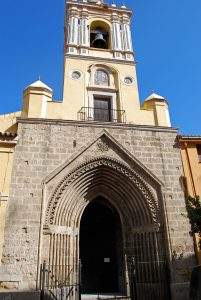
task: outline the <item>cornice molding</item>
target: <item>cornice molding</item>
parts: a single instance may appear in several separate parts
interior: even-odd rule
[[[127,14],[130,16],[132,16],[132,10],[128,8],[114,7],[111,6],[106,4],[102,5],[98,5],[93,3],[93,4],[91,3],[83,2],[67,1],[67,6],[73,6],[84,7],[89,9],[93,8],[94,11],[94,7],[97,10],[115,12]]]
[[[7,202],[9,198],[9,196],[8,195],[4,195],[0,193],[0,202]]]
[[[26,124],[43,124],[62,125],[90,127],[108,128],[125,129],[125,130],[132,129],[130,130],[136,129],[144,131],[146,131],[163,132],[178,133],[178,128],[147,125],[128,124],[122,123],[105,122],[87,121],[68,120],[56,119],[51,119],[31,118],[17,118],[17,123]]]
[[[7,146],[15,146],[17,143],[18,138],[16,133],[2,132],[0,132],[0,145]]]
[[[75,55],[67,53],[66,52],[65,57],[66,57],[78,60],[77,59],[79,58],[81,60],[90,60],[98,62],[107,62],[111,63],[111,62],[119,64],[127,65],[131,65],[135,66],[136,64],[136,62],[134,61],[121,60],[113,58],[105,58],[97,57],[86,55]],[[124,53],[133,54],[132,52],[124,51]],[[114,52],[118,52],[120,51],[116,51]]]

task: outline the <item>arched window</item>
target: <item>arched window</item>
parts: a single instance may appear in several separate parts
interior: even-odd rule
[[[109,80],[109,76],[107,72],[103,70],[99,69],[97,71],[96,69],[94,81],[95,85],[109,86],[110,84]]]

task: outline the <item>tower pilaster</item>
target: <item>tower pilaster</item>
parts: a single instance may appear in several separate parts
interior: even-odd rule
[[[121,29],[120,18],[117,13],[114,12],[112,15],[112,36],[113,42],[114,58],[123,58],[122,52],[123,48],[123,42]]]
[[[68,52],[70,53],[77,54],[77,47],[79,44],[79,15],[78,10],[76,7],[72,7],[70,11],[69,12],[69,17],[68,21],[69,23],[69,27],[67,31],[68,33],[68,38],[66,39],[68,44]]]
[[[80,28],[80,54],[83,55],[87,55],[88,53],[87,47],[88,49],[90,46],[90,38],[88,22],[89,20],[89,15],[87,9],[84,9],[84,7],[81,13]]]
[[[132,58],[130,57],[133,56],[133,47],[132,43],[131,28],[130,20],[126,14],[124,14],[122,20],[123,25],[122,26],[123,38],[124,42],[123,42],[126,59]]]

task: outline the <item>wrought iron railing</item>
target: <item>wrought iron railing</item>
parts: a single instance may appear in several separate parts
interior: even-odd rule
[[[78,120],[83,121],[92,121],[107,122],[122,123],[126,123],[126,117],[125,110],[107,109],[102,108],[86,107],[82,107],[78,113]]]
[[[104,296],[96,291],[97,299],[102,300],[114,300],[112,299],[121,300],[170,300],[170,290],[169,271],[167,263],[165,260],[151,260],[153,259],[143,261],[130,256],[127,260],[127,269],[129,281],[129,288],[130,292],[124,296],[119,294]],[[47,265],[45,261],[41,266],[40,279],[41,300],[81,300],[81,289],[83,293],[81,279],[81,263],[74,265]]]
[[[136,261],[134,258],[132,263],[129,267],[130,279],[131,300],[169,300],[171,299],[170,295],[170,291],[169,272],[168,266],[166,261]]]
[[[49,265],[45,262],[41,265],[40,274],[40,280],[41,300],[48,300],[52,299],[57,300],[81,300],[81,264],[60,266],[53,265]]]

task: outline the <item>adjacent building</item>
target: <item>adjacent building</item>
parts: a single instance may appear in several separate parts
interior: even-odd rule
[[[201,197],[201,136],[192,136],[180,135],[178,137],[181,149],[181,153],[183,165],[184,173],[184,189],[186,193],[186,196],[191,195],[189,196],[194,197],[198,196]],[[194,240],[195,238],[195,250],[197,258],[199,265],[201,262],[201,258],[200,239],[199,235],[195,235]]]
[[[196,196],[200,196],[201,198],[201,136],[190,136],[182,135],[178,137],[181,148],[181,152],[184,170],[184,174],[186,179],[186,184],[187,194],[192,196],[192,197]]]

